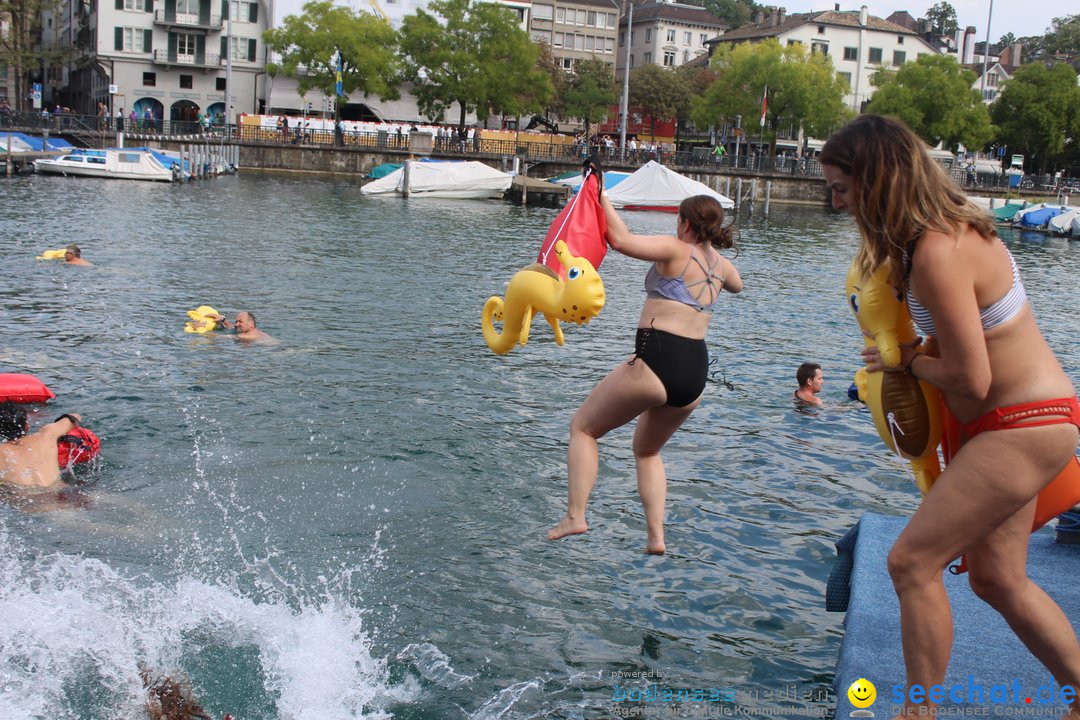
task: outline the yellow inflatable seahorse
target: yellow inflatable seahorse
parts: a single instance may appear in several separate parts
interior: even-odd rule
[[[201,306],[194,310],[188,311],[187,314],[191,319],[185,323],[185,332],[190,333],[203,334],[211,332],[216,329],[218,323],[221,316],[215,309],[210,306]]]
[[[856,372],[855,381],[860,397],[869,406],[878,433],[885,444],[911,463],[918,489],[925,494],[941,472],[937,451],[942,431],[941,407],[938,389],[905,373],[891,372],[869,372],[864,368]],[[884,265],[870,278],[864,278],[854,261],[848,269],[846,285],[848,302],[862,330],[866,347],[877,346],[884,364],[895,368],[901,360],[900,346],[916,337],[908,309],[888,280],[890,266]]]
[[[588,259],[570,256],[566,242],[559,240],[554,247],[559,261],[566,270],[566,281],[545,265],[537,263],[522,268],[511,279],[507,287],[505,301],[497,296],[489,297],[484,306],[482,316],[483,335],[486,343],[497,354],[507,354],[518,343],[526,345],[534,311],[539,310],[554,330],[556,343],[561,346],[565,342],[559,321],[587,323],[601,311],[605,301],[605,290],[600,276]],[[501,333],[494,327],[494,322],[502,322],[503,328]]]

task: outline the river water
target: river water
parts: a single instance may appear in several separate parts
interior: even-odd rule
[[[551,544],[542,537],[565,509],[564,451],[569,418],[595,382],[631,351],[645,264],[610,253],[602,268],[608,304],[591,326],[569,326],[561,349],[541,319],[527,347],[497,357],[482,343],[480,308],[536,252],[555,211],[494,202],[367,199],[352,182],[243,175],[183,186],[28,176],[0,182],[6,212],[0,220],[0,372],[34,372],[59,396],[33,413],[35,423],[75,411],[104,439],[101,460],[80,472],[68,505],[45,513],[0,506],[0,712],[3,718],[136,718],[144,698],[138,668],[185,674],[213,717],[342,720],[346,718],[608,718],[625,706],[612,701],[628,688],[703,689],[761,698],[770,691],[808,709],[829,709],[843,617],[822,609],[835,541],[865,512],[908,515],[918,501],[905,465],[884,450],[863,407],[846,399],[862,341],[843,299],[844,273],[858,241],[851,219],[819,209],[773,206],[770,218],[740,216],[744,294],[723,298],[707,339],[714,365],[705,401],[664,451],[669,479],[667,557],[643,556],[644,522],[635,491],[629,427],[605,437],[588,534]],[[1080,381],[1077,273],[1080,243],[1008,234],[1040,322],[1074,382]],[[182,332],[186,311],[204,303],[229,313],[250,309],[278,345],[255,346]],[[825,409],[800,412],[791,401],[796,366],[808,359],[825,367]],[[36,253],[78,241],[93,269],[33,260]],[[673,215],[626,214],[633,230],[673,231]]]

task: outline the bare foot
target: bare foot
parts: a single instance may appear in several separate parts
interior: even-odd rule
[[[645,552],[646,554],[657,555],[664,555],[666,552],[666,546],[662,536],[658,538],[649,537],[647,541]]]
[[[550,529],[546,536],[548,540],[556,540],[571,535],[582,534],[586,532],[588,528],[584,520],[575,520],[565,515],[558,525]]]

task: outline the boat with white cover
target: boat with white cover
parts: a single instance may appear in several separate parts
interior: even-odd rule
[[[402,167],[363,186],[360,191],[365,195],[386,196],[397,196],[470,199],[500,198],[511,185],[512,176],[476,161],[452,162],[421,162],[408,159]]]
[[[36,172],[41,173],[62,175],[171,182],[178,178],[172,169],[167,168],[150,152],[142,150],[122,149],[76,151],[56,158],[46,158],[35,160],[33,164]]]
[[[651,160],[605,193],[615,207],[630,210],[678,212],[680,203],[689,196],[706,195],[714,198],[726,209],[734,208],[734,201],[700,182],[684,176]]]

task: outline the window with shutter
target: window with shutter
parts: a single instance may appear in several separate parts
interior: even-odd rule
[[[256,39],[248,39],[248,53],[247,60],[254,62],[256,58]]]

